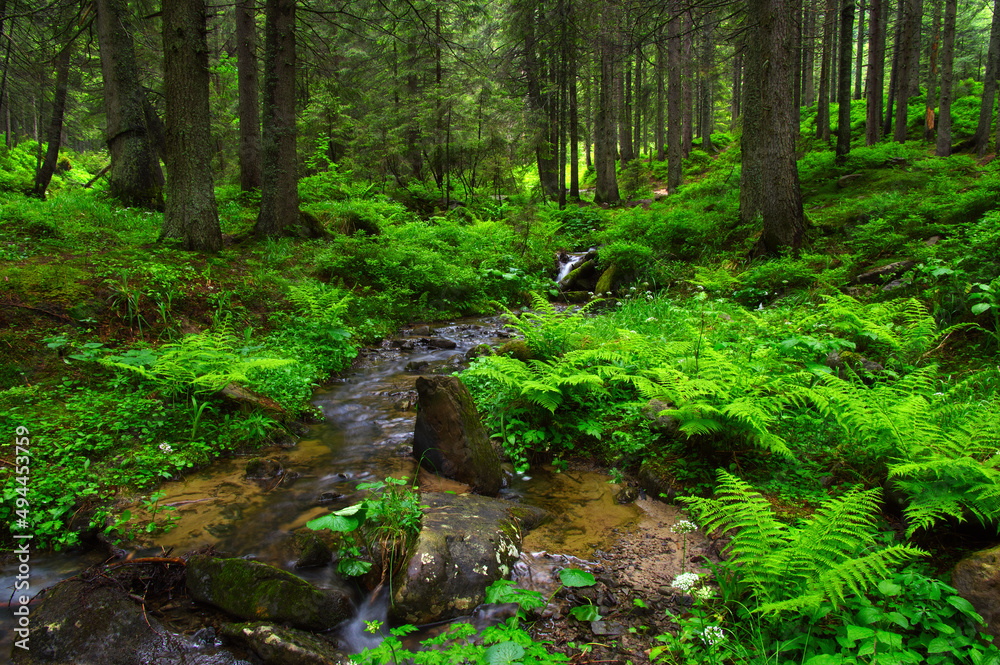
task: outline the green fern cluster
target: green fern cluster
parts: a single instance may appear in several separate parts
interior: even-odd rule
[[[888,475],[909,498],[905,509],[909,535],[948,516],[963,521],[969,512],[984,524],[1000,521],[1000,422],[1000,401],[990,387],[984,395],[973,389],[973,384],[982,380],[980,375],[942,391],[942,381],[934,365],[915,370],[895,382],[881,382],[869,387],[857,380],[847,381],[827,377],[815,387],[815,403],[821,411],[833,417],[845,432],[839,452],[840,457],[873,472],[870,482],[875,483]]]
[[[961,324],[939,331],[936,322],[925,304],[914,298],[893,300],[882,303],[871,303],[863,304],[849,295],[835,294],[827,296],[818,313],[803,320],[800,326],[809,327],[821,323],[829,326],[834,332],[847,336],[853,336],[859,347],[878,352],[883,360],[888,360],[894,353],[902,363],[913,365],[927,357],[935,344],[957,330],[970,324]]]
[[[882,548],[874,547],[874,515],[878,514],[879,491],[854,489],[839,497],[830,499],[800,527],[791,527],[777,520],[768,502],[745,482],[723,470],[718,471],[719,486],[714,499],[683,497],[706,533],[719,529],[732,535],[725,552],[730,556],[725,566],[749,588],[759,613],[776,614],[814,609],[824,602],[843,604],[849,594],[861,595],[891,574],[893,568],[902,562],[926,553],[911,545],[894,545]]]
[[[560,356],[573,348],[579,336],[580,327],[588,310],[600,300],[593,300],[582,307],[557,310],[553,304],[539,294],[531,292],[531,310],[516,315],[501,304],[496,302],[505,312],[510,319],[512,326],[519,332],[535,357],[545,359]]]
[[[185,336],[181,340],[161,346],[156,361],[147,367],[125,364],[105,359],[102,364],[125,372],[138,374],[157,383],[170,394],[215,392],[232,382],[248,383],[248,372],[255,369],[272,369],[293,364],[293,360],[269,357],[247,357],[237,352],[235,337],[227,330],[205,332]]]
[[[302,314],[327,321],[334,321],[339,322],[346,311],[351,299],[351,295],[337,288],[321,282],[310,280],[303,280],[295,284],[289,285],[288,299]]]

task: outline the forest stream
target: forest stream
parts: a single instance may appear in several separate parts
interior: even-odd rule
[[[259,453],[261,458],[280,463],[280,470],[263,479],[247,478],[247,457],[226,458],[182,479],[162,484],[160,506],[174,508],[175,527],[152,537],[136,556],[178,555],[208,546],[225,555],[252,558],[287,569],[319,587],[345,586],[332,565],[294,570],[293,532],[303,529],[309,520],[360,500],[357,484],[392,476],[413,478],[418,469],[411,453],[416,398],[415,381],[422,374],[455,371],[469,349],[483,343],[496,345],[509,335],[496,319],[463,320],[434,328],[431,340],[454,340],[456,348],[436,348],[426,336],[408,335],[385,341],[381,347],[364,350],[356,369],[346,373],[334,384],[319,390],[312,401],[324,414],[298,442],[276,445]],[[572,565],[601,573],[616,568],[619,581],[634,590],[661,595],[680,568],[679,551],[667,530],[678,519],[675,508],[646,498],[622,504],[615,499],[620,488],[598,470],[575,466],[563,471],[550,467],[537,467],[524,475],[510,474],[500,497],[545,509],[553,518],[524,537],[520,561],[512,571],[519,585],[549,593],[556,587],[556,570]],[[106,552],[33,553],[31,576],[33,593],[106,559]],[[466,486],[420,471],[417,482],[423,490],[462,492]],[[2,587],[5,600],[15,592],[16,563],[2,568]],[[4,624],[0,652],[9,654],[12,626]],[[344,647],[361,646],[349,634],[357,628],[343,627]],[[689,555],[704,542],[692,537]],[[609,567],[604,559],[617,559],[621,565]]]

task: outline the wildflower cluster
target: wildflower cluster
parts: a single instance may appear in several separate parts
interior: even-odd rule
[[[714,625],[709,625],[701,631],[700,636],[701,639],[705,645],[711,647],[725,640],[725,632],[721,627]]]
[[[682,520],[677,521],[671,528],[671,532],[677,534],[686,534],[695,532],[698,528],[696,524],[688,520]]]

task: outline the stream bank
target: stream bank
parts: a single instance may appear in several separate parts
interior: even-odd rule
[[[325,415],[296,445],[267,449],[256,459],[226,459],[178,481],[163,484],[161,506],[173,508],[174,529],[148,537],[132,555],[175,555],[193,550],[209,550],[268,563],[289,571],[321,588],[344,588],[332,565],[297,569],[296,535],[309,520],[358,500],[357,483],[392,476],[417,476],[418,471],[409,449],[415,414],[415,381],[419,375],[457,370],[470,350],[484,343],[496,346],[511,336],[498,319],[459,322],[434,328],[416,329],[366,352],[361,362],[334,385],[317,393],[314,403]],[[652,500],[623,505],[615,502],[616,488],[604,474],[581,463],[563,472],[541,467],[524,476],[510,475],[503,497],[546,510],[556,517],[527,536],[514,571],[519,585],[549,592],[559,568],[570,566],[592,569],[602,582],[595,592],[601,594],[603,623],[584,625],[566,617],[568,605],[581,603],[580,593],[560,592],[546,618],[535,626],[540,639],[552,639],[558,648],[570,649],[569,642],[603,644],[597,648],[629,658],[645,648],[662,623],[634,611],[633,598],[642,598],[653,615],[676,602],[667,585],[680,568],[676,543],[667,531],[677,517],[676,510]],[[209,624],[217,636],[225,619],[182,597],[160,608],[164,623],[172,633],[191,638]],[[79,560],[59,555],[36,555],[33,568],[46,586],[101,558],[92,554]],[[421,472],[418,477],[423,490],[461,492],[461,485]],[[3,568],[3,587],[13,589],[11,567]],[[639,618],[647,628],[627,633]],[[698,546],[692,538],[688,552],[694,556]]]

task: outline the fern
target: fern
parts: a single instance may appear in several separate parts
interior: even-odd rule
[[[874,550],[874,517],[878,512],[879,490],[851,490],[843,496],[826,501],[817,513],[799,527],[790,527],[775,519],[769,503],[742,480],[720,469],[718,473],[719,485],[715,498],[682,497],[707,532],[719,529],[733,536],[726,549],[730,559],[726,565],[749,589],[757,605],[756,611],[765,615],[814,608],[824,602],[843,604],[849,594],[861,595],[892,573],[891,568],[908,559],[926,554],[919,549],[908,545],[896,545]]]
[[[600,300],[594,300],[579,308],[570,308],[559,312],[552,303],[533,291],[530,295],[532,302],[532,311],[526,311],[519,316],[497,302],[511,320],[511,324],[523,337],[529,348],[536,357],[546,359],[560,356],[572,349],[582,321],[587,311]]]
[[[305,280],[289,286],[288,298],[302,314],[331,322],[339,322],[342,316],[351,300],[351,294],[343,292],[339,289],[317,281]]]
[[[156,361],[149,367],[125,364],[104,359],[102,364],[129,373],[136,373],[161,385],[167,392],[174,394],[190,392],[201,393],[218,391],[232,382],[248,382],[248,371],[255,369],[271,369],[294,364],[292,360],[276,358],[244,357],[235,350],[235,339],[227,330],[216,332],[207,331],[199,334],[187,335],[179,341],[161,346]]]

